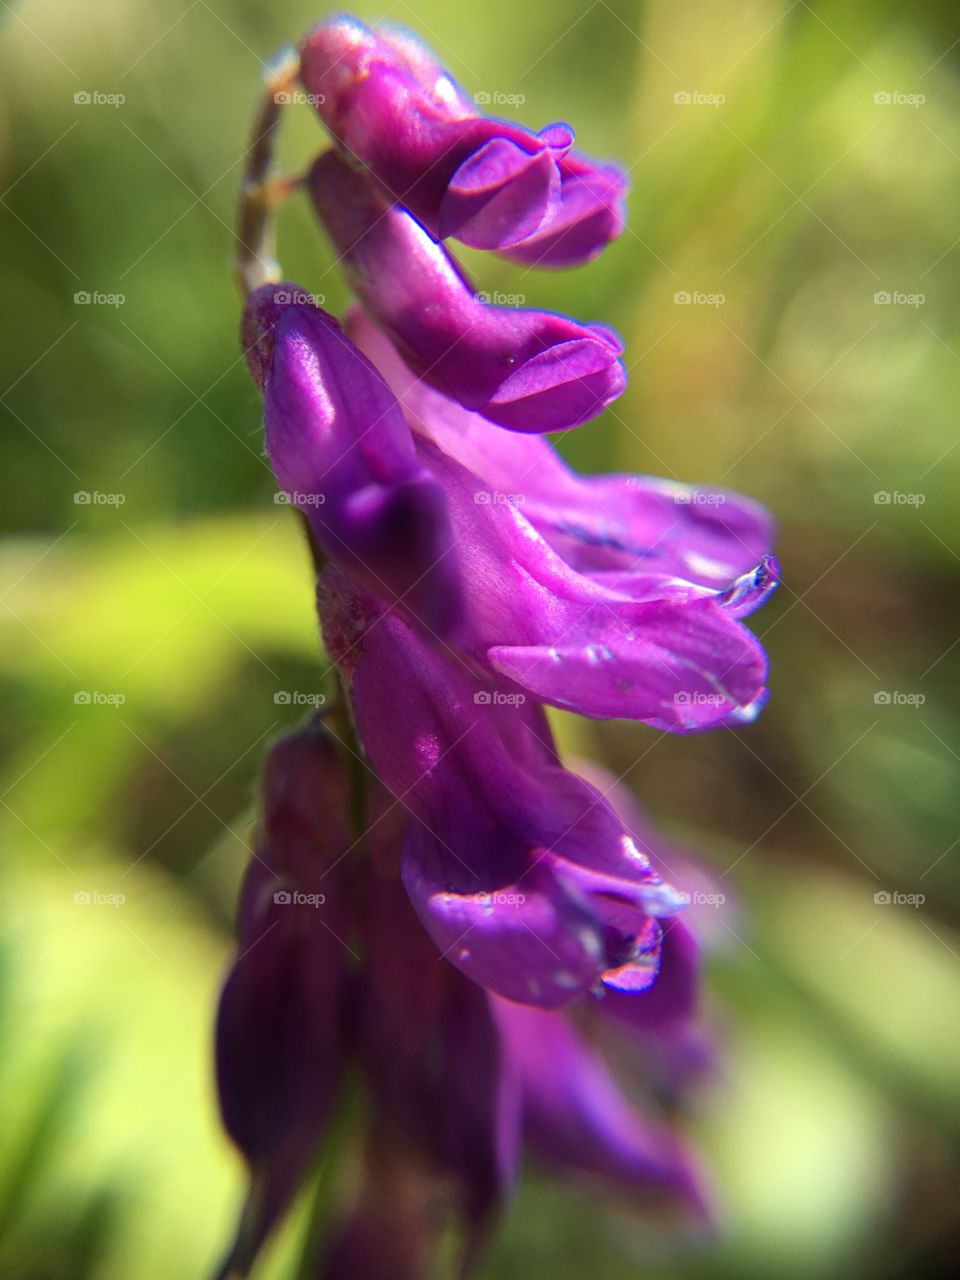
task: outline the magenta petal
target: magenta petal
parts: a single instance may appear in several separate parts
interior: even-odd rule
[[[375,368],[344,334],[335,320],[310,302],[295,285],[267,285],[249,298],[244,321],[245,344],[252,371],[263,389],[266,445],[273,471],[287,501],[304,513],[323,552],[385,598],[400,601],[407,612],[435,634],[450,634],[458,620],[460,605],[457,558],[444,494],[417,459],[409,427],[394,396]]]
[[[493,668],[543,700],[600,718],[636,718],[661,729],[683,732],[702,729],[721,723],[744,723],[754,719],[762,704],[767,661],[760,643],[740,625],[728,619],[708,600],[679,605],[653,603],[598,611],[588,639],[562,639],[557,644],[492,645],[486,655]]]
[[[517,1068],[523,1085],[524,1134],[537,1155],[560,1173],[573,1171],[601,1178],[627,1197],[658,1195],[701,1217],[705,1215],[704,1196],[692,1158],[664,1123],[645,1118],[628,1103],[599,1055],[584,1042],[564,1015],[524,1007],[494,998],[492,1003],[510,1058]]]
[[[394,203],[405,205],[435,239],[453,235],[476,247],[502,250],[521,244],[548,263],[572,263],[595,256],[606,240],[618,233],[623,179],[617,171],[570,152],[574,134],[567,124],[553,124],[536,133],[514,122],[483,116],[432,53],[413,35],[388,28],[371,29],[353,17],[337,16],[318,24],[300,45],[300,75],[320,117],[344,150],[366,169]]]
[[[378,324],[389,334],[411,369],[446,395],[497,423],[518,431],[541,432],[571,428],[595,416],[624,390],[625,380],[620,340],[607,329],[550,313],[491,304],[474,290],[444,247],[435,243],[405,208],[389,207],[366,175],[349,165],[337,152],[328,152],[315,162],[308,181],[314,204],[347,268],[359,296]]]
[[[489,249],[524,238],[534,233],[558,202],[560,185],[555,159],[550,151],[529,152],[507,138],[492,138],[463,162],[452,176],[438,210],[438,229],[441,239],[451,235],[478,249]]]
[[[621,234],[625,225],[624,200],[627,184],[623,171],[612,165],[597,165],[574,153],[562,159],[559,166],[561,182],[557,209],[541,228],[525,240],[499,252],[511,259],[531,266],[555,268],[571,267],[595,258],[605,246]]]
[[[404,864],[404,881],[418,915],[443,957],[480,985],[509,999],[553,1009],[566,1004],[596,981],[598,968],[602,968],[602,935],[597,918],[579,900],[567,896],[547,868],[532,867],[514,882],[471,892],[454,892],[448,886],[449,859],[429,830],[415,828],[409,836]]]
[[[547,441],[530,435],[492,435],[484,418],[468,411],[416,379],[381,332],[358,310],[349,317],[349,333],[383,372],[415,430],[473,473],[487,492],[516,496],[524,516],[572,567],[631,596],[636,581],[642,599],[661,594],[643,586],[644,579],[705,587],[710,592],[726,592],[736,580],[759,574],[747,595],[755,607],[766,597],[756,588],[771,589],[773,562],[764,562],[771,549],[774,531],[770,516],[759,504],[730,491],[690,486],[651,477],[624,475],[578,476]]]

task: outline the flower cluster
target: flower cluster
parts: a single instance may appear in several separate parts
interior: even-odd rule
[[[340,324],[298,284],[272,279],[249,292],[243,319],[243,350],[264,400],[265,446],[277,482],[310,527],[323,635],[356,727],[364,785],[354,781],[328,726],[313,725],[275,746],[266,773],[261,839],[242,894],[239,957],[224,990],[218,1028],[218,1069],[225,1124],[252,1166],[252,1193],[229,1265],[241,1275],[298,1185],[331,1120],[347,1062],[360,1064],[372,1114],[359,1196],[335,1228],[317,1276],[420,1276],[451,1213],[463,1226],[465,1267],[515,1178],[522,1138],[548,1162],[699,1211],[702,1200],[689,1156],[663,1123],[641,1117],[622,1096],[596,1048],[614,1025],[674,1066],[691,1051],[698,948],[677,915],[690,897],[661,878],[682,865],[611,783],[596,785],[560,763],[545,710],[550,705],[595,718],[622,717],[676,733],[749,722],[765,701],[766,655],[743,621],[777,585],[768,516],[741,496],[632,475],[576,476],[543,436],[591,421],[626,385],[620,340],[607,327],[541,311],[490,305],[441,242],[449,237],[532,264],[566,267],[592,259],[623,227],[624,174],[572,150],[573,130],[559,123],[537,132],[483,114],[413,36],[341,16],[318,25],[301,44],[298,74],[333,141],[302,182],[359,300]]]

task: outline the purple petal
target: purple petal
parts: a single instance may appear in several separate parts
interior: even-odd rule
[[[560,181],[554,154],[548,149],[533,154],[507,138],[492,138],[466,159],[452,176],[438,210],[438,229],[441,239],[451,235],[478,249],[491,249],[532,235],[559,203]]]
[[[310,187],[314,203],[366,307],[396,343],[406,361],[419,376],[461,404],[512,430],[540,432],[566,429],[590,420],[623,391],[625,379],[619,340],[608,330],[549,313],[490,305],[475,293],[447,252],[433,241],[405,208],[389,208],[366,177],[332,150],[318,159],[311,172]]]
[[[484,117],[428,49],[411,34],[387,28],[370,29],[355,18],[339,16],[317,25],[301,44],[301,78],[321,118],[344,149],[368,170],[392,202],[405,205],[435,239],[453,235],[478,248],[503,249],[523,243],[521,259],[542,259],[549,265],[570,264],[592,257],[621,229],[622,175],[583,156],[568,154],[574,136],[568,125],[554,124],[536,133],[510,121]]]
[[[491,434],[485,419],[466,410],[416,379],[398,357],[394,348],[358,310],[348,319],[351,336],[383,372],[415,430],[475,474],[489,493],[517,496],[525,516],[574,569],[593,574],[655,574],[723,592],[737,579],[754,572],[771,550],[774,530],[770,516],[759,504],[729,491],[689,486],[650,477],[623,475],[579,476],[571,470],[548,442],[533,436]]]
[[[665,1124],[644,1117],[629,1105],[600,1057],[583,1042],[565,1016],[523,1007],[492,997],[491,1002],[506,1045],[523,1083],[524,1134],[536,1153],[559,1172],[573,1171],[599,1177],[627,1196],[668,1200],[699,1216],[705,1216],[704,1196],[690,1155]]]
[[[640,720],[662,729],[685,732],[724,723],[745,723],[757,714],[765,697],[766,657],[757,639],[715,599],[687,592],[681,598],[638,601],[570,568],[537,533],[524,514],[524,505],[486,501],[475,476],[426,443],[419,449],[426,464],[443,485],[462,551],[466,641],[479,662],[541,700],[597,718],[621,717]]]
[[[334,319],[308,301],[294,284],[264,286],[248,300],[244,326],[245,345],[253,374],[263,389],[266,444],[274,474],[288,501],[304,512],[323,552],[379,594],[402,602],[406,610],[434,633],[449,634],[456,624],[460,605],[453,537],[443,492],[418,461],[408,426],[394,396],[376,369],[348,339]]]
[[[452,1177],[457,1208],[478,1238],[512,1188],[519,1156],[519,1099],[512,1081],[502,1069],[500,1041],[483,992],[441,958],[411,908],[400,879],[400,848],[405,808],[388,804],[386,796],[371,817],[367,846],[370,863],[362,915],[362,936],[365,964],[360,1020],[361,1055],[378,1113],[378,1131],[395,1146],[418,1155],[423,1163],[448,1181]]]
[[[623,232],[625,224],[624,201],[627,185],[625,173],[614,165],[600,165],[574,152],[560,160],[559,169],[561,181],[559,207],[545,222],[543,227],[525,240],[501,252],[506,257],[531,266],[557,268],[571,267],[591,260]]]
[[[555,1007],[597,984],[610,969],[640,961],[649,916],[668,915],[681,908],[683,898],[658,878],[596,789],[560,768],[540,710],[521,695],[493,695],[461,663],[430,648],[398,618],[384,613],[339,573],[328,568],[321,581],[320,606],[327,647],[347,680],[358,731],[373,767],[389,790],[415,815],[404,851],[403,877],[415,909],[440,950],[470,978],[509,997]]]

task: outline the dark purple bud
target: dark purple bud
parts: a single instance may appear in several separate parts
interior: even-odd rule
[[[289,1202],[324,1135],[334,1105],[343,1066],[345,1020],[349,990],[350,914],[344,852],[352,843],[347,826],[348,780],[337,749],[324,730],[310,725],[276,744],[271,753],[264,778],[262,831],[243,885],[239,910],[238,955],[226,979],[219,1005],[216,1038],[216,1070],[223,1124],[250,1166],[251,1190],[234,1248],[226,1268],[243,1270]]]

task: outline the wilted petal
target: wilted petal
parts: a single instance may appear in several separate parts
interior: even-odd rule
[[[318,159],[310,174],[310,187],[315,206],[365,306],[396,343],[409,365],[421,378],[489,420],[513,430],[539,432],[567,429],[591,419],[624,390],[625,378],[619,340],[609,330],[550,313],[491,305],[475,292],[445,249],[432,240],[406,208],[388,206],[366,176],[332,150]]]

